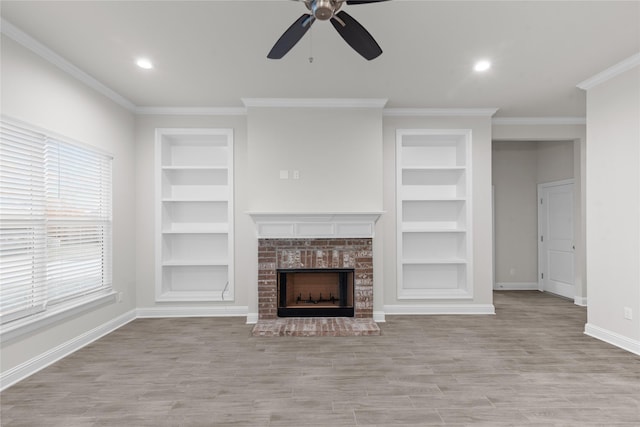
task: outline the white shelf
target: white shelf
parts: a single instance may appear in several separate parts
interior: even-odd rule
[[[403,259],[401,264],[415,264],[428,265],[451,264],[457,264],[466,265],[467,262],[466,259],[458,258],[460,259],[452,258],[443,258],[439,259],[435,258],[428,259]]]
[[[168,202],[166,203],[175,202],[216,202],[227,201],[228,197],[218,196],[220,197],[205,197],[207,196],[199,197],[195,197],[185,197],[167,198],[163,198],[161,202]]]
[[[165,302],[174,301],[215,301],[232,300],[234,294],[233,269],[233,134],[231,129],[156,129],[156,198],[157,202],[156,225],[158,239],[156,249],[156,300]]]
[[[184,260],[165,260],[162,265],[170,267],[175,266],[225,266],[229,264],[229,260],[225,258],[226,259],[220,259],[216,260],[214,259],[207,261],[199,261],[190,259]]]
[[[423,232],[434,233],[450,233],[448,232],[466,233],[466,228],[454,227],[442,226],[438,226],[428,222],[406,222],[402,223],[402,227],[400,231],[403,233],[419,233]]]
[[[460,130],[398,129],[397,134],[397,157],[398,277],[398,299],[467,298],[472,296],[471,280],[466,271],[471,271],[471,235],[470,231],[471,207],[471,175],[470,130]]]
[[[208,224],[206,223],[202,224],[198,223],[180,223],[176,224],[172,224],[172,229],[163,229],[161,234],[227,234],[229,231],[229,225],[225,223],[218,223],[220,224],[212,223]]]
[[[219,166],[162,166],[161,169],[168,171],[223,171],[229,168],[225,165],[221,165]]]
[[[463,166],[423,166],[414,165],[410,166],[403,166],[402,169],[404,171],[465,171],[467,167]]]

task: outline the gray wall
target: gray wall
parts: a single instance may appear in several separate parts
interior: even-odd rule
[[[491,152],[493,156],[492,180],[494,187],[495,255],[495,280],[497,289],[512,288],[526,288],[537,287],[538,258],[537,251],[537,228],[538,224],[537,213],[537,184],[574,178],[574,141],[495,141]]]

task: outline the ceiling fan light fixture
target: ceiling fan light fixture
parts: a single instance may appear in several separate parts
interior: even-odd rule
[[[314,17],[320,20],[329,20],[333,15],[336,9],[335,2],[331,0],[315,0],[311,5],[311,9]]]
[[[371,60],[382,54],[382,50],[370,33],[355,19],[345,12],[340,10],[343,4],[364,4],[381,2],[385,0],[302,0],[310,13],[305,13],[292,24],[281,36],[266,57],[270,59],[281,59],[287,52],[293,48],[309,29],[315,20],[330,21],[333,26],[342,38],[357,52],[367,60]]]

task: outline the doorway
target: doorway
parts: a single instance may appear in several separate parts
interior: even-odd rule
[[[492,154],[492,182],[494,189],[494,290],[541,290],[568,297],[578,303],[578,294],[582,297],[583,292],[575,292],[582,289],[578,263],[573,250],[575,243],[581,244],[580,194],[581,186],[572,180],[580,178],[580,148],[578,141],[536,141],[503,140],[493,141]],[[570,199],[561,199],[564,193],[554,194],[552,203],[554,211],[569,204],[571,221],[564,218],[564,224],[570,227],[570,237],[565,239],[567,231],[561,233],[554,228],[551,234],[547,231],[544,238],[552,238],[557,245],[568,243],[571,252],[559,251],[554,245],[551,258],[546,252],[543,259],[538,246],[541,235],[538,229],[539,207],[538,186],[542,185],[553,193],[553,188],[570,183],[574,185],[574,193]],[[546,223],[553,227],[559,227],[560,215]],[[545,280],[551,279],[554,283],[542,283],[542,273]],[[544,261],[544,268],[540,268],[540,261]],[[571,289],[563,286],[570,283]]]

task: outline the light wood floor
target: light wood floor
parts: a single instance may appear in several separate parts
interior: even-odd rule
[[[139,319],[3,392],[1,396],[2,426],[321,426],[536,425],[541,426],[640,425],[640,357],[583,335],[587,311],[559,298],[535,292],[499,292],[495,294],[496,316],[389,316],[380,336],[339,338],[249,337],[251,327],[240,318]]]

